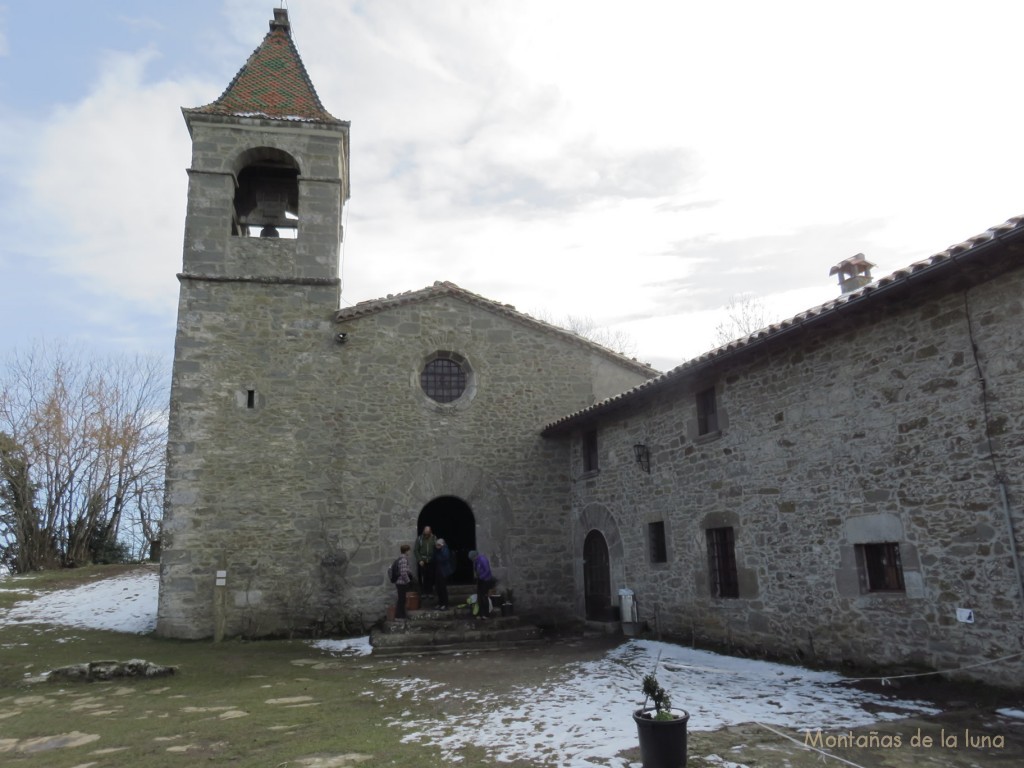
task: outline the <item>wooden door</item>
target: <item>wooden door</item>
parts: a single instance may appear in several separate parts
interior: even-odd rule
[[[612,608],[609,557],[608,547],[601,531],[593,530],[588,533],[584,543],[584,582],[586,619],[597,621],[610,621],[614,619]]]

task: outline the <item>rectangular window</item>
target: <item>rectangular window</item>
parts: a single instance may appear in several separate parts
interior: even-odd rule
[[[899,547],[899,543],[856,544],[857,558],[862,591],[867,592],[903,592],[905,589]]]
[[[651,563],[663,563],[667,562],[667,550],[665,534],[665,523],[661,521],[649,523],[648,527],[649,557]]]
[[[248,389],[247,392],[247,398],[246,407],[249,409],[254,409],[256,405],[256,394],[254,389]]]
[[[715,389],[712,387],[697,393],[696,398],[698,425],[698,435],[703,435],[717,433],[719,429],[715,393]]]
[[[589,430],[583,434],[582,443],[583,467],[584,472],[598,471],[598,451],[597,430]]]
[[[721,598],[739,598],[737,569],[735,555],[734,532],[732,527],[706,529],[706,532],[711,596]]]

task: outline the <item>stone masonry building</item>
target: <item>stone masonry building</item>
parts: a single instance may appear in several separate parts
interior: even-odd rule
[[[277,9],[268,35],[215,103],[183,112],[193,140],[172,389],[158,631],[165,636],[256,635],[350,620],[371,622],[382,616],[394,590],[384,577],[387,563],[428,523],[458,551],[460,581],[470,578],[468,551],[487,551],[503,584],[516,588],[520,610],[567,611],[573,595],[565,586],[564,542],[570,537],[564,489],[568,447],[541,437],[540,426],[640,383],[657,373],[643,365],[447,282],[339,311],[339,253],[343,204],[348,196],[348,125],[324,110],[294,48],[286,11]]]
[[[460,553],[456,580],[470,579],[466,553],[475,547],[490,554],[503,588],[514,588],[518,612],[536,616],[617,621],[620,588],[635,594],[636,623],[685,640],[722,643],[788,657],[872,664],[914,664],[1005,684],[1024,685],[1024,601],[1020,556],[1024,406],[1023,216],[874,283],[862,258],[837,266],[845,291],[838,299],[662,373],[447,282],[338,310],[342,210],[348,195],[349,125],[325,111],[293,45],[286,11],[276,9],[269,33],[216,102],[183,112],[193,141],[172,391],[158,633],[172,637],[255,635],[377,621],[394,595],[384,571],[399,547],[428,523]]]
[[[611,585],[627,584],[636,593],[640,617],[670,635],[745,647],[794,658],[953,669],[972,666],[962,674],[994,682],[1021,685],[1024,635],[1020,549],[1024,412],[1024,303],[1024,216],[838,299],[702,356],[626,392],[547,425],[543,434],[572,448],[570,489],[577,585],[588,583],[592,549],[607,560]],[[577,612],[585,612],[586,587],[577,594]]]

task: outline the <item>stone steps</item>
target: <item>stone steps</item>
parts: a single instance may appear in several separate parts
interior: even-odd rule
[[[498,650],[539,643],[541,633],[538,627],[522,622],[518,616],[501,616],[498,609],[486,620],[477,620],[466,607],[442,611],[431,609],[409,611],[407,619],[387,620],[381,627],[371,631],[370,640],[374,655],[386,656],[428,653],[450,653],[466,651]]]

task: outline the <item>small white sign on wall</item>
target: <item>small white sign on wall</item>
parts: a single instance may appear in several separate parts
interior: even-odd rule
[[[959,622],[973,624],[974,622],[974,613],[972,609],[962,608],[956,608],[956,617]]]
[[[215,586],[226,586],[227,570],[217,570],[216,575]]]

